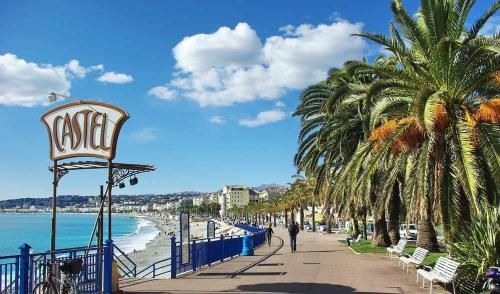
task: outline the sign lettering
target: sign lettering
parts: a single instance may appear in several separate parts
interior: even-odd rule
[[[52,160],[56,160],[73,157],[95,157],[107,159],[113,159],[115,155],[116,145],[117,139],[122,125],[129,117],[128,113],[120,108],[106,103],[90,101],[78,101],[59,106],[45,113],[41,119],[48,131],[50,143],[50,155]]]

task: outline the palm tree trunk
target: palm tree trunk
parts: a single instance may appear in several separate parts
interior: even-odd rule
[[[396,181],[394,184],[390,200],[389,199],[388,216],[388,231],[390,239],[392,244],[395,245],[399,242],[400,237],[399,230],[399,225],[400,207],[401,201],[399,195],[399,183]]]
[[[352,237],[356,238],[359,233],[360,233],[359,228],[359,227],[356,217],[352,217],[353,229],[353,233]]]
[[[276,213],[274,213],[273,216],[274,227],[276,227],[277,222],[276,219],[277,215],[276,217]]]
[[[312,206],[312,231],[314,232],[316,231],[315,214],[315,205],[313,201]],[[331,233],[330,232],[327,225],[327,233]]]
[[[362,238],[365,240],[367,240],[367,210],[365,205],[361,210],[360,216],[362,221]]]
[[[300,210],[300,216],[299,214],[300,220],[300,230],[304,230],[304,209],[301,205]]]
[[[385,211],[384,209],[380,209],[379,213],[374,213],[374,234],[371,242],[372,246],[381,247],[388,247],[391,243],[391,242],[387,229],[387,223],[385,217]]]
[[[430,215],[421,217],[418,221],[418,232],[416,244],[417,247],[425,248],[431,252],[439,252],[439,245],[437,239],[435,230],[431,220]]]
[[[391,241],[387,230],[387,226],[386,215],[384,206],[375,209],[377,200],[376,194],[372,190],[370,197],[371,206],[373,211],[374,227],[374,232],[371,244],[377,247],[388,247],[391,243]]]
[[[326,210],[324,216],[324,217],[326,221],[326,233],[329,234],[331,233],[332,225],[330,210]],[[314,232],[314,227],[313,230]]]

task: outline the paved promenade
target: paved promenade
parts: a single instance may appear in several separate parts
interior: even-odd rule
[[[429,293],[429,289],[420,289],[421,283],[417,284],[415,270],[411,270],[409,275],[398,267],[396,259],[390,260],[379,255],[356,255],[348,248],[336,241],[338,237],[334,235],[322,235],[317,233],[301,232],[298,237],[297,252],[292,254],[288,243],[287,231],[281,229],[275,229],[276,235],[273,239],[273,244],[269,247],[265,245],[256,251],[256,255],[251,257],[240,257],[174,280],[149,279],[121,281],[121,290],[127,293],[283,293]],[[435,288],[433,293],[444,293]]]

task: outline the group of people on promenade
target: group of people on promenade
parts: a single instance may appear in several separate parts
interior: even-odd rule
[[[293,220],[292,220],[288,226],[287,228],[289,235],[291,252],[293,253],[296,252],[297,246],[297,236],[299,232],[300,231],[297,223]],[[268,228],[266,229],[266,233],[268,245],[269,247],[271,244],[272,235],[274,234],[271,223],[269,223]]]

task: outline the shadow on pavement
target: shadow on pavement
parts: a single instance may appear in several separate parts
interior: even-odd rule
[[[309,251],[303,250],[298,250],[293,254],[302,253],[320,253],[335,252],[342,251],[340,250],[313,250]]]
[[[201,273],[197,275],[200,276],[229,276],[233,277],[238,276],[257,276],[276,275],[284,275],[287,273],[285,272],[251,272],[231,273],[226,273],[218,272],[216,273]]]
[[[358,292],[353,288],[346,286],[332,284],[316,283],[260,283],[262,284],[244,285],[237,286],[237,290],[245,292],[256,292],[279,293],[322,293],[349,294],[353,293],[360,294],[367,294],[370,292]],[[376,292],[382,294],[384,293]]]

